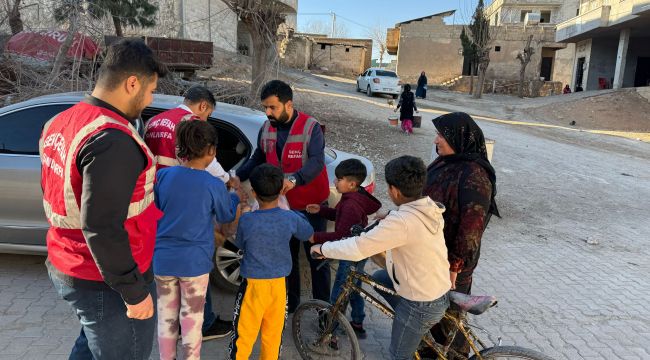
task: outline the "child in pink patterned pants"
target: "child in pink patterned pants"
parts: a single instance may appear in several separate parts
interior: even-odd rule
[[[155,276],[157,292],[158,328],[158,335],[160,359],[176,359],[176,351],[180,325],[182,347],[184,351],[185,359],[199,359],[202,341],[202,332],[203,316],[206,292],[209,280],[209,273],[200,276],[192,277]]]
[[[177,341],[180,327],[183,354],[178,359],[199,359],[202,341],[202,329],[205,300],[209,279],[209,274],[213,267],[212,255],[215,251],[215,243],[213,221],[228,223],[234,221],[239,201],[235,194],[230,194],[222,181],[217,180],[204,169],[215,159],[217,135],[213,125],[203,121],[183,121],[176,126],[177,152],[180,158],[185,159],[182,166],[167,167],[158,171],[154,188],[155,202],[164,215],[158,222],[153,260],[153,268],[157,288],[158,332],[160,360],[177,359]]]

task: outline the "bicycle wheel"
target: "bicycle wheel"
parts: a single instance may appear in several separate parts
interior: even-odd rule
[[[494,347],[485,349],[480,352],[481,357],[485,360],[514,359],[531,360],[553,360],[553,359],[537,351],[515,346],[496,346]],[[476,354],[468,360],[478,360],[479,358]]]
[[[338,312],[333,320],[331,314],[331,304],[318,300],[310,300],[298,306],[294,314],[292,324],[292,330],[295,346],[303,359],[347,359],[356,360],[361,359],[361,353],[356,335],[344,314]],[[324,330],[331,333],[324,335]]]

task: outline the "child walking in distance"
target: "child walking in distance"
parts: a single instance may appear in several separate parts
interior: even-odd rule
[[[304,241],[310,240],[314,231],[304,216],[296,212],[278,208],[278,197],[283,187],[284,179],[282,170],[270,164],[263,164],[254,169],[250,177],[252,192],[259,204],[259,210],[244,214],[240,217],[235,244],[243,253],[241,264],[241,274],[243,281],[237,294],[234,312],[234,331],[229,349],[230,359],[248,359],[261,329],[261,350],[260,359],[265,360],[278,359],[280,354],[282,334],[286,317],[287,296],[285,279],[291,271],[292,261],[289,243],[292,237]]]
[[[395,110],[394,109],[395,113],[400,108],[400,114],[401,128],[407,135],[411,135],[413,132],[413,121],[414,111],[418,113],[417,107],[415,101],[414,94],[412,93],[410,84],[405,84],[404,89],[400,97],[399,102]]]
[[[183,165],[164,168],[157,173],[157,182],[154,189],[156,205],[165,213],[159,222],[153,261],[158,298],[158,340],[161,360],[176,359],[177,340],[180,326],[184,359],[200,359],[203,316],[206,292],[213,263],[211,256],[214,252],[213,219],[221,223],[234,221],[239,200],[236,195],[228,192],[223,182],[208,173],[205,169],[213,161],[216,151],[217,134],[213,126],[204,121],[183,121],[176,126],[176,135],[179,158],[185,159]]]
[[[382,203],[360,186],[368,174],[365,166],[359,159],[349,159],[341,162],[335,169],[335,182],[336,190],[343,195],[334,209],[316,204],[308,205],[307,212],[317,214],[331,221],[335,221],[335,232],[318,232],[314,234],[314,243],[321,244],[326,242],[339,240],[351,236],[350,228],[354,225],[360,225],[364,227],[368,226],[368,215],[375,213],[380,209]],[[356,262],[340,260],[332,290],[330,302],[335,303],[346,280],[351,267],[355,267],[359,271],[363,271],[367,259]],[[365,317],[364,308],[364,301],[358,293],[354,293],[350,296],[351,314],[352,319],[350,323],[360,339],[366,339],[366,332],[362,325]]]
[[[392,360],[401,360],[412,359],[423,336],[433,325],[439,322],[449,305],[448,292],[451,286],[449,272],[449,265],[443,232],[444,222],[442,215],[444,207],[429,198],[421,196],[426,177],[426,169],[422,159],[410,156],[403,156],[389,162],[384,169],[390,199],[399,207],[396,211],[392,211],[373,229],[357,237],[312,246],[311,252],[329,258],[356,261],[386,251],[386,269],[377,271],[373,276],[376,281],[396,291],[397,295],[382,294],[395,311],[391,332],[390,355]]]

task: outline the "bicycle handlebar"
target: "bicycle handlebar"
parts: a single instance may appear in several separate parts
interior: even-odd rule
[[[362,235],[360,234],[367,232],[371,230],[379,224],[380,220],[376,220],[370,225],[364,228],[364,227],[358,224],[353,225],[350,229],[351,237]],[[321,269],[325,264],[329,264],[332,260],[325,257],[321,254],[315,253],[317,252],[310,251],[310,255],[312,259],[323,260],[316,268],[317,271]]]

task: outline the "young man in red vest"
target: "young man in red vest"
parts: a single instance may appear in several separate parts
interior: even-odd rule
[[[44,209],[50,225],[47,236],[48,258],[46,263],[50,277],[58,294],[72,306],[82,325],[81,332],[71,352],[70,359],[148,359],[152,349],[156,320],[154,314],[155,288],[151,266],[158,218],[163,214],[153,203],[153,185],[155,178],[155,159],[133,125],[143,109],[151,103],[158,79],[165,74],[164,67],[142,41],[126,39],[110,45],[92,94],[76,105],[58,115],[45,125],[40,141],[41,170]]]
[[[157,161],[157,170],[170,166],[181,165],[176,156],[176,137],[175,128],[180,122],[197,120],[206,121],[215,108],[216,104],[216,99],[210,90],[203,86],[197,85],[188,89],[184,97],[184,102],[177,107],[161,113],[151,118],[146,125],[145,140]],[[232,321],[225,321],[216,316],[212,308],[211,292],[208,287],[204,311],[203,334],[203,341],[225,337],[232,332]],[[229,174],[225,171],[215,158],[206,169],[209,173],[226,183],[230,180]]]
[[[305,211],[307,205],[324,203],[329,195],[329,182],[325,165],[324,152],[324,136],[319,123],[313,118],[293,108],[293,96],[291,86],[279,80],[272,80],[265,85],[261,92],[261,100],[268,119],[260,129],[257,147],[250,159],[237,171],[238,178],[245,181],[256,166],[263,163],[268,163],[280,167],[285,175],[283,192],[287,197],[291,209],[301,211],[307,218],[316,232],[325,231],[325,221],[319,216]],[[304,249],[310,262],[312,281],[312,297],[328,302],[330,295],[330,286],[331,278],[329,265],[324,265],[317,271],[320,260],[313,260],[309,255],[309,243],[304,243]],[[300,241],[292,239],[290,244],[293,265],[288,280],[288,311],[293,312],[300,302],[300,277],[298,260]]]
[[[175,131],[175,127],[182,121],[201,120],[206,122],[216,105],[216,100],[210,90],[203,86],[197,85],[188,89],[184,97],[184,102],[177,107],[161,113],[153,117],[147,122],[145,130],[145,141],[156,158],[156,166],[157,170],[166,167],[180,165],[180,163],[176,156]],[[229,180],[229,176],[215,159],[206,170],[214,176],[226,182]]]

